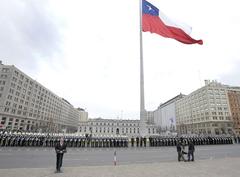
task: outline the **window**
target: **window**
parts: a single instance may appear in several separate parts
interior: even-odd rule
[[[14,92],[14,91],[11,87],[9,91],[12,95]]]
[[[14,74],[17,76],[20,74],[16,71],[14,71]]]
[[[11,83],[11,87],[14,88],[15,88],[16,85],[13,83]]]
[[[14,109],[12,109],[11,113],[15,114],[16,110]]]
[[[22,85],[22,81],[20,80],[18,81],[19,85]]]
[[[9,72],[9,68],[2,68],[2,72],[6,72],[4,73]]]
[[[2,117],[1,124],[5,124],[6,120],[6,117]]]
[[[8,106],[10,106],[11,103],[8,101],[6,101],[5,105]]]
[[[0,85],[5,85],[5,81],[4,80],[0,80]]]
[[[12,100],[12,96],[10,95],[9,94],[7,98],[10,100]]]
[[[6,79],[7,77],[7,75],[5,74],[1,74],[0,78]]]
[[[16,79],[18,78],[14,77],[13,76],[12,81],[16,82],[18,80]]]
[[[4,112],[9,112],[9,108],[5,107]]]

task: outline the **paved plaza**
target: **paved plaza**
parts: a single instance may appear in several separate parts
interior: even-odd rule
[[[223,177],[240,177],[240,171],[239,166],[240,162],[240,158],[225,158],[219,159],[198,160],[194,162],[168,162],[145,164],[140,164],[109,166],[92,166],[70,167],[63,167],[63,173],[54,173],[54,168],[29,168],[7,169],[0,169],[1,177],[64,177],[161,177]]]
[[[239,166],[240,162],[240,146],[235,144],[236,145],[223,145],[201,146],[196,146],[196,153],[195,162],[177,162],[177,155],[175,147],[149,148],[138,148],[101,149],[88,149],[68,148],[68,152],[64,158],[64,163],[62,169],[63,173],[54,173],[55,169],[55,154],[53,149],[43,148],[0,148],[0,177],[53,177],[57,176],[62,177],[139,177],[158,177],[156,176],[167,177],[240,177],[240,170]],[[113,166],[113,153],[116,149],[117,153],[117,165]]]

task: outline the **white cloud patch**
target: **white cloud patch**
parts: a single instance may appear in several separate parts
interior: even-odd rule
[[[60,52],[60,47],[61,37],[58,28],[57,21],[48,8],[47,9],[48,5],[47,1],[33,1],[1,0],[0,3],[0,46],[0,58],[7,64],[13,64],[17,66],[26,70],[30,70],[32,74],[35,73],[38,67],[38,60],[51,60],[55,53]]]

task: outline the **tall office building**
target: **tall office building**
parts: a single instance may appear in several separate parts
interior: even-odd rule
[[[169,132],[167,131],[175,132],[176,130],[176,101],[183,98],[186,95],[180,94],[173,98],[161,104],[160,105],[155,111],[154,109],[154,122],[157,126],[158,125],[160,133],[161,132]]]
[[[233,124],[234,133],[238,135],[240,134],[240,87],[228,87],[228,95],[229,101],[231,112]]]
[[[1,129],[17,130],[42,132],[57,132],[62,131],[73,132],[77,130],[79,120],[80,116],[82,110],[76,109],[66,100],[56,95],[36,81],[34,80],[12,65],[4,65],[0,62],[0,123]]]
[[[199,89],[184,97],[176,102],[176,119],[177,129],[179,133],[184,134],[190,133],[203,134],[222,134],[233,133],[233,125],[231,117],[231,112],[227,92],[227,86],[221,84],[215,81],[211,82],[207,80],[205,82],[205,86]]]

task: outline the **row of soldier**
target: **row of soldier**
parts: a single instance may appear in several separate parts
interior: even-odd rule
[[[126,137],[102,137],[80,136],[75,136],[65,135],[64,141],[67,147],[129,147],[127,146],[136,147],[144,147],[148,146],[152,147],[159,146],[176,146],[179,137],[170,137],[154,136],[150,136],[148,139],[144,137],[135,137],[130,138],[130,140]],[[61,135],[51,135],[27,134],[21,134],[1,133],[0,131],[0,146],[34,146],[53,147],[59,142]],[[184,137],[183,140],[186,145],[191,141],[196,145],[202,145],[223,144],[231,144],[239,142],[239,137],[221,136],[214,136],[200,137],[194,136],[196,137]]]
[[[55,147],[55,145],[59,143],[60,139],[61,136],[53,136],[33,135],[0,135],[0,146],[14,146],[41,147],[39,146],[46,147]],[[67,146],[68,147],[128,147],[128,138],[124,137],[110,138],[96,138],[92,137],[92,138],[85,137],[65,136],[64,138],[64,142]]]
[[[196,137],[192,136],[194,137],[184,137],[183,139],[183,143],[188,146],[189,142],[193,142],[194,145],[208,145],[225,144],[233,144],[235,140],[232,137],[228,136],[214,136],[200,137]],[[178,141],[179,141],[179,137],[165,137],[156,136],[152,137],[149,137],[149,146],[176,146]]]

